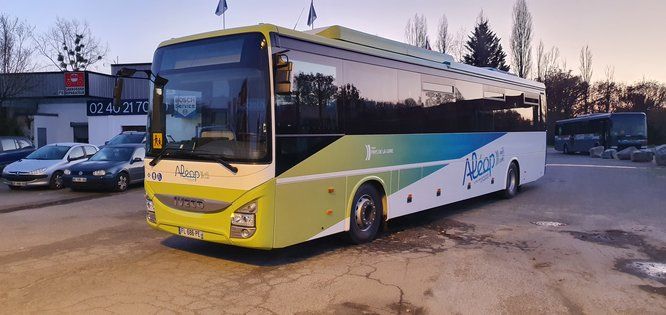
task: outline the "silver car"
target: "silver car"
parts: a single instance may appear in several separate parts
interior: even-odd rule
[[[63,174],[64,170],[87,159],[98,151],[97,147],[93,145],[80,143],[58,143],[44,146],[38,149],[23,159],[10,164],[3,169],[2,176],[2,182],[6,184],[13,190],[23,187],[30,186],[48,186],[53,189],[60,189],[64,187]]]

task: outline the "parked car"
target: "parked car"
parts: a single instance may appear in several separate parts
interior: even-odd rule
[[[63,180],[64,170],[87,159],[95,154],[99,150],[96,146],[88,144],[78,143],[58,143],[44,146],[36,150],[20,160],[6,166],[2,173],[2,181],[12,189],[28,186],[48,186],[53,189],[58,189],[63,188],[64,184]]]
[[[101,147],[108,145],[131,144],[135,143],[137,144],[141,143],[145,144],[147,140],[147,133],[145,132],[129,131],[125,131],[115,136],[109,140],[105,142],[105,145]],[[167,135],[167,142],[171,142],[174,141],[170,135]]]
[[[0,139],[0,174],[1,174],[5,166],[26,157],[28,154],[32,153],[35,149],[33,143],[28,139],[24,137],[6,136],[2,136]]]
[[[144,168],[145,146],[141,144],[121,144],[117,145],[109,145],[104,147],[87,161],[75,165],[65,170],[65,182],[71,189],[76,190],[91,189],[95,190],[104,189],[109,189],[117,191],[125,191],[131,183],[136,183],[143,182],[145,175]]]
[[[129,131],[124,131],[110,139],[111,140],[106,141],[104,146],[110,145],[129,144],[137,144],[146,143],[147,137],[147,132]]]

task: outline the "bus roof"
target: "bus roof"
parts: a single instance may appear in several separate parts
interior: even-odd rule
[[[560,120],[556,121],[556,124],[569,123],[577,122],[582,121],[586,121],[600,119],[606,119],[612,116],[631,115],[641,115],[645,116],[645,113],[641,112],[620,112],[618,113],[595,113],[583,115],[572,118]]]
[[[270,24],[259,24],[259,25],[207,32],[168,40],[161,43],[159,47],[196,40],[249,32],[273,33],[301,40],[361,53],[394,60],[470,75],[518,84],[542,91],[545,90],[545,85],[540,82],[524,79],[512,74],[495,69],[477,67],[455,62],[451,56],[373,35],[336,25],[316,29],[306,32],[297,31]]]

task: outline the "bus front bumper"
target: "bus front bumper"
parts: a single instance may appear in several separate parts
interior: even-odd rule
[[[170,191],[188,191],[175,186],[181,186],[174,184],[162,187],[153,183],[146,183],[146,202],[147,206],[146,221],[150,227],[173,234],[194,239],[237,246],[260,249],[273,249],[273,230],[274,216],[273,205],[275,181],[271,180],[244,193],[222,211],[213,213],[204,213],[185,211],[174,208],[162,202],[154,196],[156,192],[163,193]],[[232,220],[235,212],[250,203],[256,203],[257,210],[254,217],[255,226],[240,226],[232,225]],[[224,195],[224,191],[220,188],[216,193],[210,196],[196,195],[190,194],[185,197],[202,198]]]

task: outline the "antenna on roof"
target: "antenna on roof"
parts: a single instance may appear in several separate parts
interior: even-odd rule
[[[302,11],[301,11],[294,27],[293,30],[295,30],[299,22],[303,12],[304,12],[305,7],[303,7]]]

